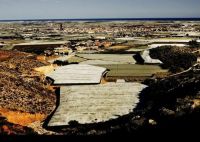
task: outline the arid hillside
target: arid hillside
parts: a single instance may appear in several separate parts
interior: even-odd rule
[[[192,52],[194,51],[189,48],[185,47],[181,47],[163,46],[165,47],[160,47],[152,49],[151,48],[150,55],[152,58],[161,60],[164,64],[163,65],[164,68],[169,68],[171,72],[175,73],[176,72],[180,72],[181,70],[185,70],[189,68],[196,63],[197,59],[197,55]]]
[[[48,82],[45,81],[45,78],[35,71],[34,72],[34,68],[43,66],[48,65],[37,60],[35,55],[24,53],[13,51],[0,51],[0,109],[0,114],[7,118],[7,120],[16,124],[27,125],[30,123],[37,121],[41,121],[47,117],[55,108],[56,98],[54,92],[48,89]]]

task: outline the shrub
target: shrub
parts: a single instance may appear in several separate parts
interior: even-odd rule
[[[160,47],[153,49],[150,50],[150,56],[153,58],[155,58],[160,60],[164,63],[163,67],[165,68],[169,68],[172,72],[177,72],[181,71],[181,68],[186,69],[190,68],[193,64],[195,64],[197,60],[197,56],[191,52],[191,50],[185,47],[178,47],[166,46],[162,46],[164,47]]]
[[[192,48],[199,48],[200,46],[198,42],[196,41],[198,40],[191,40],[193,41],[189,41],[189,47]]]
[[[70,64],[67,62],[69,61],[63,61],[57,60],[53,62],[53,64],[57,64],[58,66],[62,66]]]

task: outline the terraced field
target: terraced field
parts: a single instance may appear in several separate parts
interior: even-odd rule
[[[133,47],[125,51],[132,52],[139,52],[143,51],[149,47],[146,45],[142,45],[144,46]]]
[[[68,59],[69,64],[70,63],[78,63],[88,60],[80,57],[74,56]]]
[[[94,60],[94,62],[92,63],[90,61],[90,64],[95,64],[95,63],[98,64],[95,60],[99,60],[109,62],[106,64],[112,64],[113,62],[117,64],[135,64],[136,62],[134,58],[133,59],[134,54],[77,54],[78,57],[88,60]]]
[[[102,65],[96,65],[99,66],[104,67],[110,70],[107,75],[109,77],[134,77],[147,76],[145,77],[151,76],[156,73],[161,72],[167,72],[167,70],[162,69],[160,66],[156,65],[145,65],[129,64],[125,64],[113,65],[115,64],[111,65],[112,64],[108,65],[104,65],[100,64]]]
[[[110,70],[107,75],[107,77],[147,77],[151,76],[156,73],[163,72],[167,72],[167,70],[162,69],[160,66],[156,65],[141,65],[135,64],[135,61],[132,56],[134,56],[131,54],[88,54],[77,54],[77,55],[68,59],[68,63],[77,62],[81,64],[87,64],[94,65],[102,67],[104,67]]]

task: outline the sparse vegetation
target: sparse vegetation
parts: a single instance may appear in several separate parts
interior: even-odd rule
[[[151,49],[150,54],[151,57],[157,59],[161,60],[164,64],[163,66],[164,68],[168,68],[174,73],[183,69],[185,70],[189,68],[197,62],[197,56],[194,54],[193,54],[191,49],[183,47],[175,47],[169,46],[165,46],[163,47]]]
[[[38,61],[37,61],[35,56],[34,55],[17,52],[11,51],[0,51],[0,55],[8,56],[9,60],[4,58],[4,59],[5,60],[0,62],[0,79],[1,77],[0,86],[0,107],[6,109],[22,112],[35,114],[36,113],[40,113],[46,115],[44,116],[50,115],[48,114],[52,112],[55,107],[56,97],[53,91],[48,90],[48,82],[46,82],[42,76],[38,74],[33,69],[37,67],[44,66],[45,64]]]
[[[196,41],[198,40],[192,40],[190,41],[189,42],[189,47],[193,49],[196,48],[200,48],[200,44]]]

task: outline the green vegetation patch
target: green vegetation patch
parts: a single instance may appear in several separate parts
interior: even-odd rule
[[[154,65],[140,65],[134,64],[136,65],[132,64],[123,64],[113,65],[109,64],[111,65],[98,65],[96,66],[104,67],[108,69],[109,69],[109,71],[107,75],[109,77],[134,77],[147,76],[147,77],[159,72],[166,72],[169,70],[163,70],[160,66]]]
[[[68,63],[78,63],[88,60],[80,57],[74,56],[72,56],[74,57],[70,57],[68,60]]]

